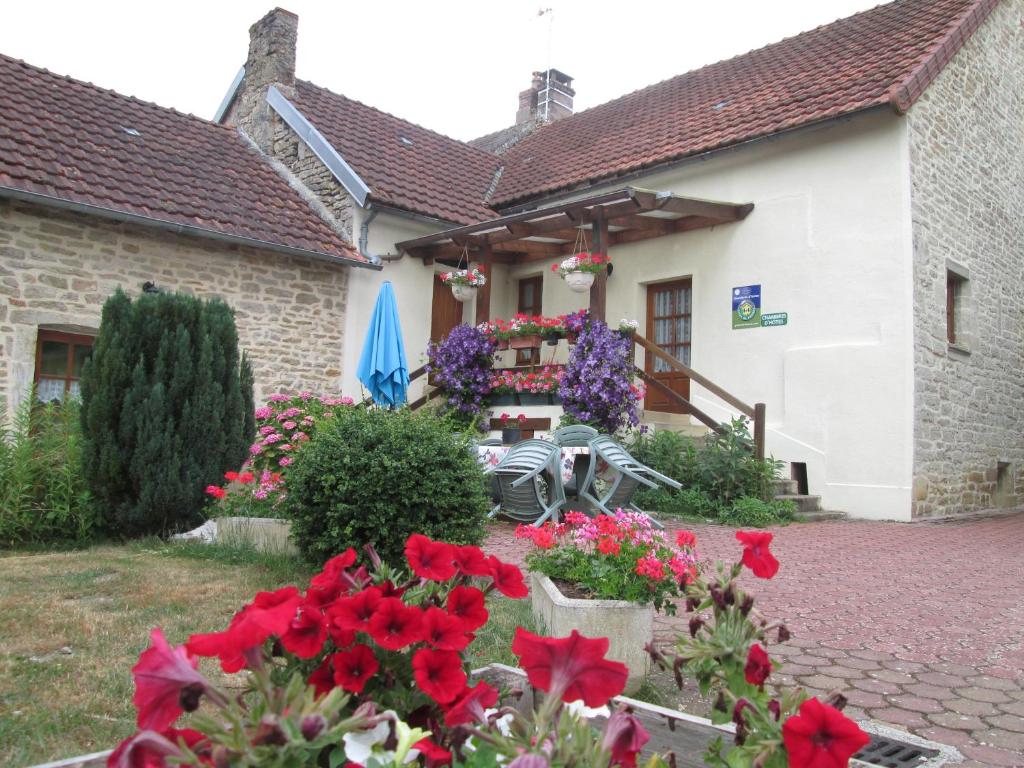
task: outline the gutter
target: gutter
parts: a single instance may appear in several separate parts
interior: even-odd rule
[[[288,246],[259,239],[225,233],[198,226],[179,224],[145,216],[22,190],[0,186],[0,196],[52,208],[90,215],[109,220],[133,224],[181,235],[186,235],[238,245],[251,247],[291,256],[298,256],[325,262],[380,271],[381,266],[331,254]]]
[[[369,260],[372,264],[382,264],[382,257],[371,255],[368,251],[369,226],[380,212],[369,203],[366,207],[367,214],[362,220],[360,227],[360,231],[357,248],[359,253]]]
[[[636,180],[652,174],[670,170],[693,163],[706,161],[714,157],[762,143],[826,127],[836,123],[846,122],[863,114],[884,111],[892,113],[894,107],[888,101],[807,124],[774,132],[729,145],[686,156],[665,161],[621,174],[579,183],[567,189],[559,188],[548,193],[540,191],[519,202],[513,202],[505,206],[499,204],[494,206],[501,216],[533,210],[552,203],[577,197],[581,191],[598,189],[607,185]]]

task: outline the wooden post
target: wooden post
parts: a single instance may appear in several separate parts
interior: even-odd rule
[[[755,403],[754,408],[754,441],[755,455],[758,460],[763,460],[765,457],[765,431],[766,405],[763,403]]]
[[[493,262],[491,258],[492,252],[489,244],[484,244],[476,260],[485,267],[486,283],[478,289],[476,298],[475,321],[477,325],[490,319],[490,301],[493,277],[492,272]]]
[[[590,315],[591,319],[606,321],[606,309],[607,271],[603,270],[595,276],[595,280],[590,289]],[[606,257],[608,249],[608,225],[603,211],[599,208],[595,208],[595,213],[592,225],[592,237],[591,252]]]

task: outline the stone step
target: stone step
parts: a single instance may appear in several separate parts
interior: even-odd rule
[[[814,522],[836,520],[843,520],[848,518],[848,515],[844,512],[832,510],[827,510],[821,509],[819,510],[800,514],[801,521],[806,522]]]
[[[777,494],[774,499],[790,501],[795,504],[797,514],[804,515],[821,511],[820,501],[821,497],[816,495],[787,494]]]
[[[772,481],[773,491],[773,495],[777,496],[782,495],[798,495],[798,483],[795,479],[777,478]]]

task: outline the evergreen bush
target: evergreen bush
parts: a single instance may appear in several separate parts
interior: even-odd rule
[[[194,525],[202,519],[205,486],[219,482],[225,471],[241,466],[253,437],[252,372],[246,360],[240,358],[233,312],[225,303],[172,293],[144,294],[133,301],[120,289],[105,303],[96,344],[82,375],[83,470],[89,486],[112,532],[119,535],[162,534]]]
[[[445,423],[428,413],[355,408],[339,410],[333,419],[321,425],[310,442],[298,453],[289,469],[287,496],[282,503],[284,515],[292,520],[292,538],[307,558],[319,564],[348,548],[371,544],[385,561],[399,567],[403,561],[405,542],[411,533],[421,533],[433,539],[462,544],[477,543],[483,538],[485,517],[490,505],[483,471],[465,439],[453,434]]]
[[[57,542],[83,542],[92,536],[96,522],[95,513],[80,467],[81,436],[77,403],[72,401],[47,404],[37,403],[30,392],[19,407],[12,424],[0,423],[0,546]],[[0,413],[4,412],[4,404],[0,401]]]

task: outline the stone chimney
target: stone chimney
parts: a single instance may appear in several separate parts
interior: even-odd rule
[[[555,69],[534,72],[531,87],[519,94],[519,108],[516,114],[516,126],[533,121],[548,123],[573,114],[573,99],[575,92],[572,86],[573,77]]]
[[[233,104],[225,116],[225,122],[239,126],[263,150],[270,153],[273,136],[272,115],[265,98],[269,87],[274,84],[285,96],[290,96],[295,82],[295,68],[298,25],[298,16],[292,12],[276,7],[249,28],[250,41],[244,76]]]

